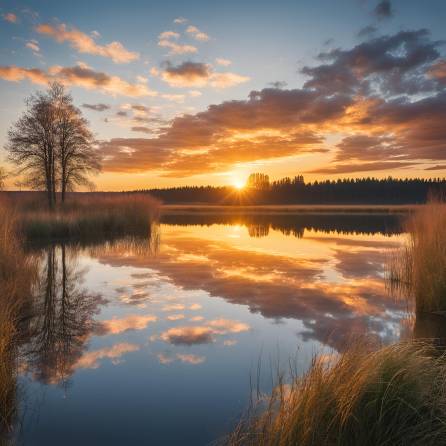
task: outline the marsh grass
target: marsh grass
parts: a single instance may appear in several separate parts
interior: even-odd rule
[[[78,194],[69,196],[67,202],[57,207],[55,211],[49,212],[44,205],[28,200],[17,204],[21,227],[25,238],[30,241],[37,241],[41,242],[59,240],[90,240],[129,235],[147,235],[150,231],[152,222],[158,219],[159,209],[159,202],[146,194]]]
[[[414,298],[417,313],[428,312],[446,312],[446,203],[438,199],[433,199],[425,205],[419,208],[408,217],[405,226],[408,235],[402,248],[391,256],[389,263],[387,278],[392,291],[409,296]]]
[[[427,445],[446,444],[446,357],[440,354],[431,346],[417,342],[409,342],[376,349],[362,343],[356,344],[337,356],[318,356],[314,358],[308,371],[301,377],[294,377],[288,385],[281,379],[269,397],[253,409],[240,423],[224,444],[235,446],[243,445],[324,446]]]
[[[23,315],[23,310],[30,298],[32,285],[36,272],[35,267],[25,255],[23,251],[21,242],[17,234],[18,223],[16,214],[6,203],[0,203],[0,426],[0,433],[11,430],[14,419],[16,408],[15,400],[16,395],[17,361],[17,342],[19,338],[19,323]]]

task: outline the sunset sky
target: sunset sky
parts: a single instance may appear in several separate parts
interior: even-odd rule
[[[251,171],[268,173],[272,179],[303,174],[306,180],[364,176],[431,177],[444,176],[446,169],[446,0],[380,0],[204,1],[0,1],[0,146],[5,146],[8,129],[24,109],[24,98],[54,79],[70,88],[75,103],[89,120],[103,158],[103,171],[95,180],[98,190],[118,190],[192,184],[225,185],[244,181]],[[5,151],[0,149],[0,164],[11,170],[15,167],[7,164]],[[7,185],[14,189],[14,178]]]

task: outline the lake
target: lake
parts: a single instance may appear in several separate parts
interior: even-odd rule
[[[270,392],[277,369],[286,370],[291,361],[299,374],[308,367],[315,353],[341,351],[349,339],[366,334],[380,338],[385,344],[406,336],[412,330],[406,302],[389,296],[384,279],[385,263],[389,250],[398,247],[403,237],[398,214],[254,214],[185,213],[164,215],[149,239],[125,239],[91,246],[55,245],[34,250],[30,255],[38,257],[41,267],[31,313],[20,348],[19,412],[18,442],[27,445],[208,445],[231,430],[258,390]]]

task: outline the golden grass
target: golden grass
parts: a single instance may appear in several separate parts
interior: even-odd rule
[[[112,236],[117,237],[127,235],[148,235],[151,228],[151,223],[158,219],[159,209],[159,202],[146,194],[77,194],[69,196],[67,201],[63,206],[59,205],[54,212],[50,212],[40,205],[36,205],[32,203],[18,203],[21,227],[27,240],[38,241],[105,238]]]
[[[406,226],[408,236],[403,247],[391,257],[388,270],[388,280],[392,289],[414,298],[417,313],[446,311],[446,204],[438,200],[432,200],[420,208],[407,219]]]
[[[0,203],[0,426],[0,432],[10,430],[14,419],[15,411],[15,401],[17,365],[16,352],[19,320],[21,316],[21,311],[31,293],[31,286],[35,276],[36,270],[26,258],[16,231],[18,226],[16,213],[4,203]]]
[[[362,344],[357,344],[338,356],[327,360],[326,356],[315,357],[308,371],[302,377],[294,378],[289,386],[280,382],[266,401],[239,424],[237,428],[223,444],[234,446],[248,445],[265,446],[320,446],[372,446],[399,445],[424,446],[446,444],[446,357],[437,353],[431,345],[415,342],[396,344],[378,349]]]

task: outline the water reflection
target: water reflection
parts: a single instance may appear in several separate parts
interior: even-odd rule
[[[270,229],[277,230],[286,235],[292,235],[299,238],[303,237],[305,231],[334,232],[341,234],[384,234],[389,235],[401,233],[401,222],[402,214],[396,212],[356,213],[331,213],[321,212],[313,213],[309,212],[297,214],[287,213],[271,213],[267,214],[234,212],[227,213],[206,211],[189,213],[182,213],[178,212],[164,213],[160,221],[165,224],[182,226],[191,225],[207,226],[214,225],[241,225],[247,227],[251,237],[264,237],[268,235]]]
[[[249,376],[260,355],[274,356],[279,348],[285,362],[299,350],[299,370],[305,370],[314,352],[327,346],[340,350],[352,335],[368,333],[390,343],[408,328],[405,303],[391,298],[386,292],[383,275],[387,249],[399,246],[401,236],[386,216],[360,217],[361,223],[350,233],[358,216],[269,216],[207,216],[193,215],[175,218],[167,216],[152,239],[125,239],[82,247],[58,245],[47,248],[40,253],[41,269],[29,327],[29,340],[23,348],[21,371],[27,378],[28,394],[45,393],[45,401],[39,405],[39,420],[31,424],[25,413],[24,444],[85,444],[85,438],[91,438],[94,445],[128,444],[205,445],[229,430],[249,398]]]
[[[59,247],[52,246],[46,249],[42,256],[42,263],[34,301],[33,316],[30,322],[30,341],[26,346],[24,354],[26,361],[24,366],[35,379],[44,383],[62,384],[65,388],[77,362],[86,348],[86,341],[98,326],[94,318],[98,311],[99,306],[104,304],[105,300],[98,294],[89,292],[83,285],[86,270],[78,266],[76,259],[76,250],[72,248],[68,250],[63,244]]]

